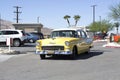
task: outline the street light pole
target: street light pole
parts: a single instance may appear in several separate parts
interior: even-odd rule
[[[118,30],[119,24],[120,23],[116,22],[115,25],[117,32],[118,35]]]
[[[95,21],[95,7],[98,5],[94,5],[90,6],[93,7],[93,24]]]
[[[101,16],[99,16],[100,22],[101,24]]]
[[[39,19],[40,17],[38,15],[37,19],[37,23],[39,23]]]
[[[101,16],[99,16],[100,22],[100,30],[101,28],[101,22],[102,24],[101,20]]]

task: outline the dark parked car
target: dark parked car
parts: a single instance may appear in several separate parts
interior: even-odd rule
[[[44,38],[42,33],[38,33],[32,32],[30,33],[26,33],[27,38],[27,42],[33,43],[37,41],[35,40],[43,39]]]
[[[106,39],[104,38],[108,35],[105,33],[98,33],[94,34],[94,40],[99,39]]]
[[[35,40],[39,40],[39,37],[36,35],[30,33],[26,33],[27,38],[27,42],[33,43],[37,41]]]
[[[33,34],[39,37],[39,39],[44,39],[44,37],[42,33],[38,32],[31,32],[31,34]]]

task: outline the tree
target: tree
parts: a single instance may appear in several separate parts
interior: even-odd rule
[[[73,17],[75,21],[75,26],[76,26],[78,22],[81,17],[82,16],[76,15]]]
[[[100,30],[100,26],[99,28],[100,23],[98,22],[93,22],[95,23],[91,23],[89,26],[90,31],[95,32],[101,31]]]
[[[111,11],[109,15],[110,17],[111,18],[116,21],[118,22],[116,22],[114,27],[116,27],[117,33],[118,35],[118,30],[120,18],[120,3],[116,4],[118,5],[112,6],[110,8]]]
[[[113,28],[113,24],[111,23],[109,23],[111,22],[107,20],[103,20],[101,21],[95,22],[90,24],[89,27],[90,31],[95,32],[107,32]]]
[[[115,20],[116,22],[116,20],[119,21],[120,19],[120,3],[115,6],[111,6],[110,9],[111,12],[109,13],[109,17]]]
[[[70,18],[72,17],[68,15],[65,15],[64,17],[65,21],[66,19],[69,26],[70,27],[69,17]]]

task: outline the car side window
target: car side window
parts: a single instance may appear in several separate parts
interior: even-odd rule
[[[13,31],[6,31],[6,35],[10,35],[13,34]]]
[[[86,38],[87,36],[85,32],[83,31],[81,31],[82,38]]]
[[[2,33],[2,35],[6,35],[6,31],[1,31]]]
[[[13,34],[20,34],[16,31],[13,31]]]
[[[82,37],[81,32],[82,31],[77,31],[79,39],[80,38]]]

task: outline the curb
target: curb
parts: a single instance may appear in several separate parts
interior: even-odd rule
[[[0,52],[0,54],[5,55],[17,55],[22,54],[26,54],[27,52],[15,51],[9,51],[11,52],[7,51],[9,52]]]
[[[97,40],[93,41],[94,43],[99,42],[107,42],[107,40]]]
[[[106,46],[104,47],[111,48],[120,48],[120,46]]]
[[[120,44],[113,42],[112,43],[108,43],[104,45],[103,46],[103,47],[114,48],[120,48]]]

